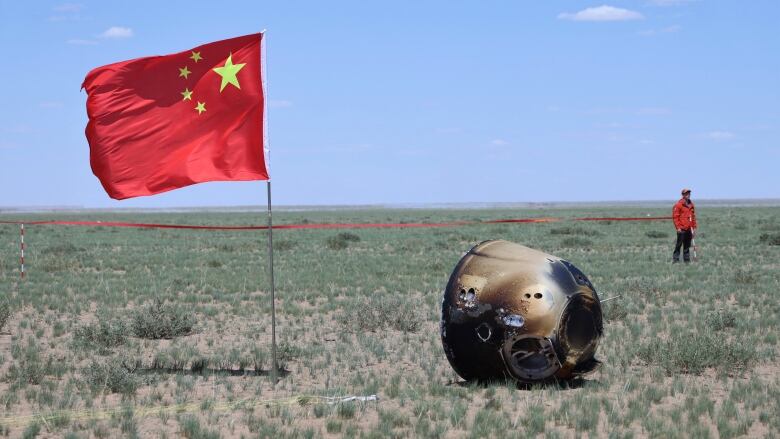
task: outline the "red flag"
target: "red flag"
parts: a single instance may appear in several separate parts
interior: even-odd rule
[[[155,194],[206,181],[269,180],[264,155],[264,92],[261,77],[261,42],[264,34],[255,34],[206,44],[177,54],[149,57],[120,62],[97,68],[88,73],[82,86],[87,92],[87,111],[89,119],[86,129],[92,169],[111,198],[120,199]]]

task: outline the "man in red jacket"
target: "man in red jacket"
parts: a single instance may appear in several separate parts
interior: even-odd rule
[[[672,215],[675,227],[677,231],[677,239],[673,255],[673,263],[679,262],[680,252],[681,245],[683,248],[683,260],[686,264],[690,262],[690,250],[691,242],[694,236],[697,225],[694,204],[690,199],[691,189],[683,189],[681,193],[682,197],[673,207]]]

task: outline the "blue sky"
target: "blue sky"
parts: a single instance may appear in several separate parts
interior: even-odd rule
[[[110,200],[89,168],[88,145],[84,136],[86,94],[78,89],[86,73],[94,67],[126,59],[182,51],[207,42],[267,30],[269,122],[274,204],[343,204],[653,200],[678,198],[680,187],[692,187],[694,198],[780,198],[780,33],[777,29],[780,1],[651,0],[619,1],[358,1],[214,2],[176,1],[28,2],[0,0],[0,46],[3,59],[0,71],[0,206],[71,205],[90,207],[148,207],[254,205],[265,203],[265,183],[207,183],[155,196],[119,201]]]

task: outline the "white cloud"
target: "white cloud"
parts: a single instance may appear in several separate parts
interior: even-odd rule
[[[85,39],[70,39],[66,41],[67,44],[76,45],[94,45],[98,44],[97,41]]]
[[[588,8],[575,13],[562,13],[558,15],[558,19],[577,21],[591,21],[595,22],[614,21],[640,20],[644,18],[642,14],[638,12],[606,5],[596,7]]]
[[[133,29],[125,27],[113,26],[103,32],[100,36],[103,38],[128,38],[134,36]]]
[[[268,105],[272,108],[289,108],[293,106],[293,102],[288,100],[269,100]]]
[[[694,1],[696,0],[649,0],[649,3],[656,6],[674,6],[689,3]]]
[[[736,135],[732,132],[728,131],[721,131],[715,130],[717,131],[712,131],[704,133],[703,137],[714,141],[727,141],[735,139]]]
[[[78,21],[82,19],[80,12],[85,6],[81,4],[71,3],[65,3],[55,7],[51,9],[58,14],[49,17],[49,21],[53,22],[70,21]]]
[[[73,14],[75,15],[67,15],[51,16],[47,19],[52,22],[73,21],[77,21],[81,19],[81,17],[77,14]]]
[[[497,146],[504,146],[509,144],[510,143],[503,139],[495,139],[491,141],[491,144]]]
[[[65,3],[54,7],[53,10],[57,12],[79,12],[84,8],[84,4],[74,3]]]
[[[678,33],[683,27],[676,25],[670,26],[658,29],[653,29],[642,31],[636,32],[640,35],[645,36],[653,36],[661,34]]]

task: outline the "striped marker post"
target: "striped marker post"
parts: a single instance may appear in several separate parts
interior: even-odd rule
[[[20,224],[20,248],[21,252],[20,261],[20,271],[21,279],[24,280],[25,278],[25,271],[24,254],[25,250],[24,235],[24,224]]]

